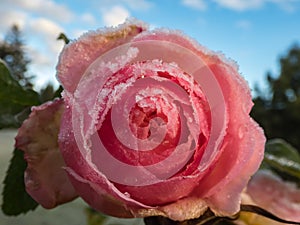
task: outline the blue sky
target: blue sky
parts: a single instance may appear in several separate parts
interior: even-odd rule
[[[0,0],[0,40],[12,24],[17,23],[23,31],[27,47],[28,56],[33,60],[29,71],[37,76],[36,83],[39,88],[46,83],[55,80],[55,68],[63,43],[55,40],[60,32],[66,33],[71,39],[76,38],[85,31],[92,30],[105,26],[115,25],[122,22],[128,16],[143,20],[153,27],[166,27],[172,29],[179,29],[196,40],[203,45],[213,50],[222,52],[228,57],[232,58],[239,64],[241,73],[253,88],[255,83],[265,87],[265,75],[268,70],[277,75],[279,69],[278,58],[285,53],[295,43],[300,44],[300,0],[91,0],[87,1],[79,0],[33,0],[29,1],[19,0]]]

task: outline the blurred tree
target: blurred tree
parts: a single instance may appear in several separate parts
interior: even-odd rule
[[[17,25],[13,25],[9,31],[6,35],[3,41],[0,41],[0,58],[4,60],[9,67],[11,71],[13,78],[19,82],[21,86],[28,88],[32,88],[34,86],[31,82],[33,76],[27,76],[28,65],[31,61],[26,55],[24,49],[24,41],[22,35],[22,33]]]
[[[60,97],[58,96],[56,96],[56,91],[54,90],[54,86],[50,83],[48,83],[45,87],[40,90],[39,95],[40,101],[43,102],[49,101],[56,97]]]
[[[280,58],[279,62],[280,64],[280,72],[278,76],[275,76],[270,73],[266,74],[268,89],[269,90],[263,91],[258,88],[256,90],[257,97],[253,98],[255,104],[251,113],[256,120],[264,128],[267,138],[274,138],[279,137],[285,139],[293,145],[300,151],[300,47],[296,44],[291,47],[286,55]]]

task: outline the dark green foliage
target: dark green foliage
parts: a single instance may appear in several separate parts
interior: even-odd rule
[[[100,213],[89,207],[90,208],[86,208],[85,212],[87,217],[87,224],[90,225],[100,225],[104,224],[107,218],[106,216]]]
[[[11,74],[4,62],[0,60],[0,129],[5,128],[13,127],[18,128],[25,118],[26,119],[30,112],[30,107],[33,105],[39,105],[40,103],[38,94],[34,91],[30,89],[26,89],[19,84],[19,82],[14,79]]]
[[[57,40],[62,40],[66,43],[64,44],[68,44],[70,41],[70,40],[64,33],[60,33],[58,37],[57,36]]]
[[[53,86],[50,82],[46,87],[41,89],[39,93],[39,98],[41,102],[44,102],[52,100],[55,98],[59,98],[61,97],[61,93],[63,89],[62,90],[62,86],[59,86],[56,91]]]
[[[24,155],[22,151],[15,149],[13,155],[10,165],[7,172],[7,175],[4,181],[4,189],[2,194],[3,196],[2,211],[7,215],[17,215],[28,212],[30,210],[34,210],[38,205],[27,193],[25,189],[24,180],[24,172],[27,166],[23,156]]]
[[[0,128],[19,127],[22,123],[29,115],[31,106],[40,104],[38,94],[32,90],[23,88],[11,75],[10,72],[3,61],[0,60]],[[24,182],[24,172],[26,168],[26,163],[23,156],[23,152],[19,150],[14,150],[13,157],[6,175],[4,183],[2,211],[8,215],[17,215],[35,209],[38,204],[26,193]]]
[[[300,148],[300,47],[296,45],[289,50],[287,54],[280,59],[280,73],[276,76],[269,73],[267,74],[268,90],[261,90],[257,89],[258,96],[253,100],[255,104],[251,113],[251,114],[255,119],[264,129],[268,139],[279,138],[285,139],[299,150]]]
[[[28,65],[30,62],[29,58],[26,55],[24,49],[24,43],[21,31],[17,25],[13,25],[10,30],[7,34],[3,42],[0,42],[0,58],[4,61],[5,61],[8,66],[10,69],[13,77],[22,87],[31,88],[34,86],[31,82],[33,76],[29,77],[30,76],[27,76]]]
[[[63,91],[63,87],[60,85],[57,90],[56,90],[54,94],[54,98],[60,98],[61,96],[61,92]]]
[[[292,146],[283,140],[281,139],[273,139],[267,142],[266,147],[264,159],[262,167],[269,169],[278,174],[282,179],[292,181],[300,186],[300,155],[298,151]]]

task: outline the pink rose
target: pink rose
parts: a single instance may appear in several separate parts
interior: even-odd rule
[[[118,27],[88,33],[67,45],[61,54],[57,69],[57,76],[64,89],[63,98],[64,110],[61,121],[58,141],[61,155],[57,153],[57,159],[63,158],[65,163],[53,166],[57,161],[50,162],[40,170],[35,171],[44,175],[33,192],[26,179],[27,188],[32,197],[45,206],[55,205],[73,199],[65,196],[66,190],[50,191],[53,187],[57,188],[57,180],[45,178],[53,167],[56,171],[53,176],[65,177],[66,172],[70,181],[64,188],[74,188],[77,194],[94,208],[107,214],[120,217],[142,217],[156,215],[163,215],[175,220],[185,220],[199,217],[208,207],[218,215],[231,215],[239,211],[241,193],[251,176],[258,168],[262,160],[265,140],[262,129],[250,118],[249,113],[253,104],[248,86],[238,72],[235,63],[220,55],[206,49],[177,31],[162,29],[149,31],[144,23],[136,21],[128,21]],[[17,143],[26,124],[36,125],[33,114],[21,128],[17,139]],[[54,106],[49,103],[37,109],[55,111]],[[19,148],[25,151],[26,158],[30,158],[30,149],[17,144]],[[35,167],[28,160],[28,169]],[[29,179],[39,178],[43,175],[37,175]],[[52,123],[44,119],[44,124]],[[44,147],[41,151],[48,152]]]

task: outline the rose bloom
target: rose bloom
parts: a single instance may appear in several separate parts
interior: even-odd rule
[[[263,157],[265,139],[262,129],[248,116],[252,106],[250,90],[244,79],[239,75],[237,65],[230,60],[203,47],[180,32],[164,29],[148,30],[145,23],[134,20],[129,20],[117,27],[89,32],[65,46],[60,56],[57,68],[57,77],[64,89],[62,98],[33,108],[31,114],[21,127],[16,138],[16,147],[24,152],[28,165],[25,175],[26,191],[45,208],[52,208],[80,196],[93,208],[109,215],[120,217],[142,217],[160,215],[179,221],[200,217],[209,207],[216,215],[230,216],[239,211],[242,191],[259,166]]]
[[[247,191],[243,193],[242,202],[243,204],[247,204],[256,205],[262,208],[283,219],[290,221],[296,221],[300,222],[300,190],[295,183],[284,181],[279,177],[270,171],[266,170],[259,170],[251,179],[247,187]],[[241,225],[277,225],[284,224],[267,218],[256,214],[243,212],[240,217],[237,223]]]

